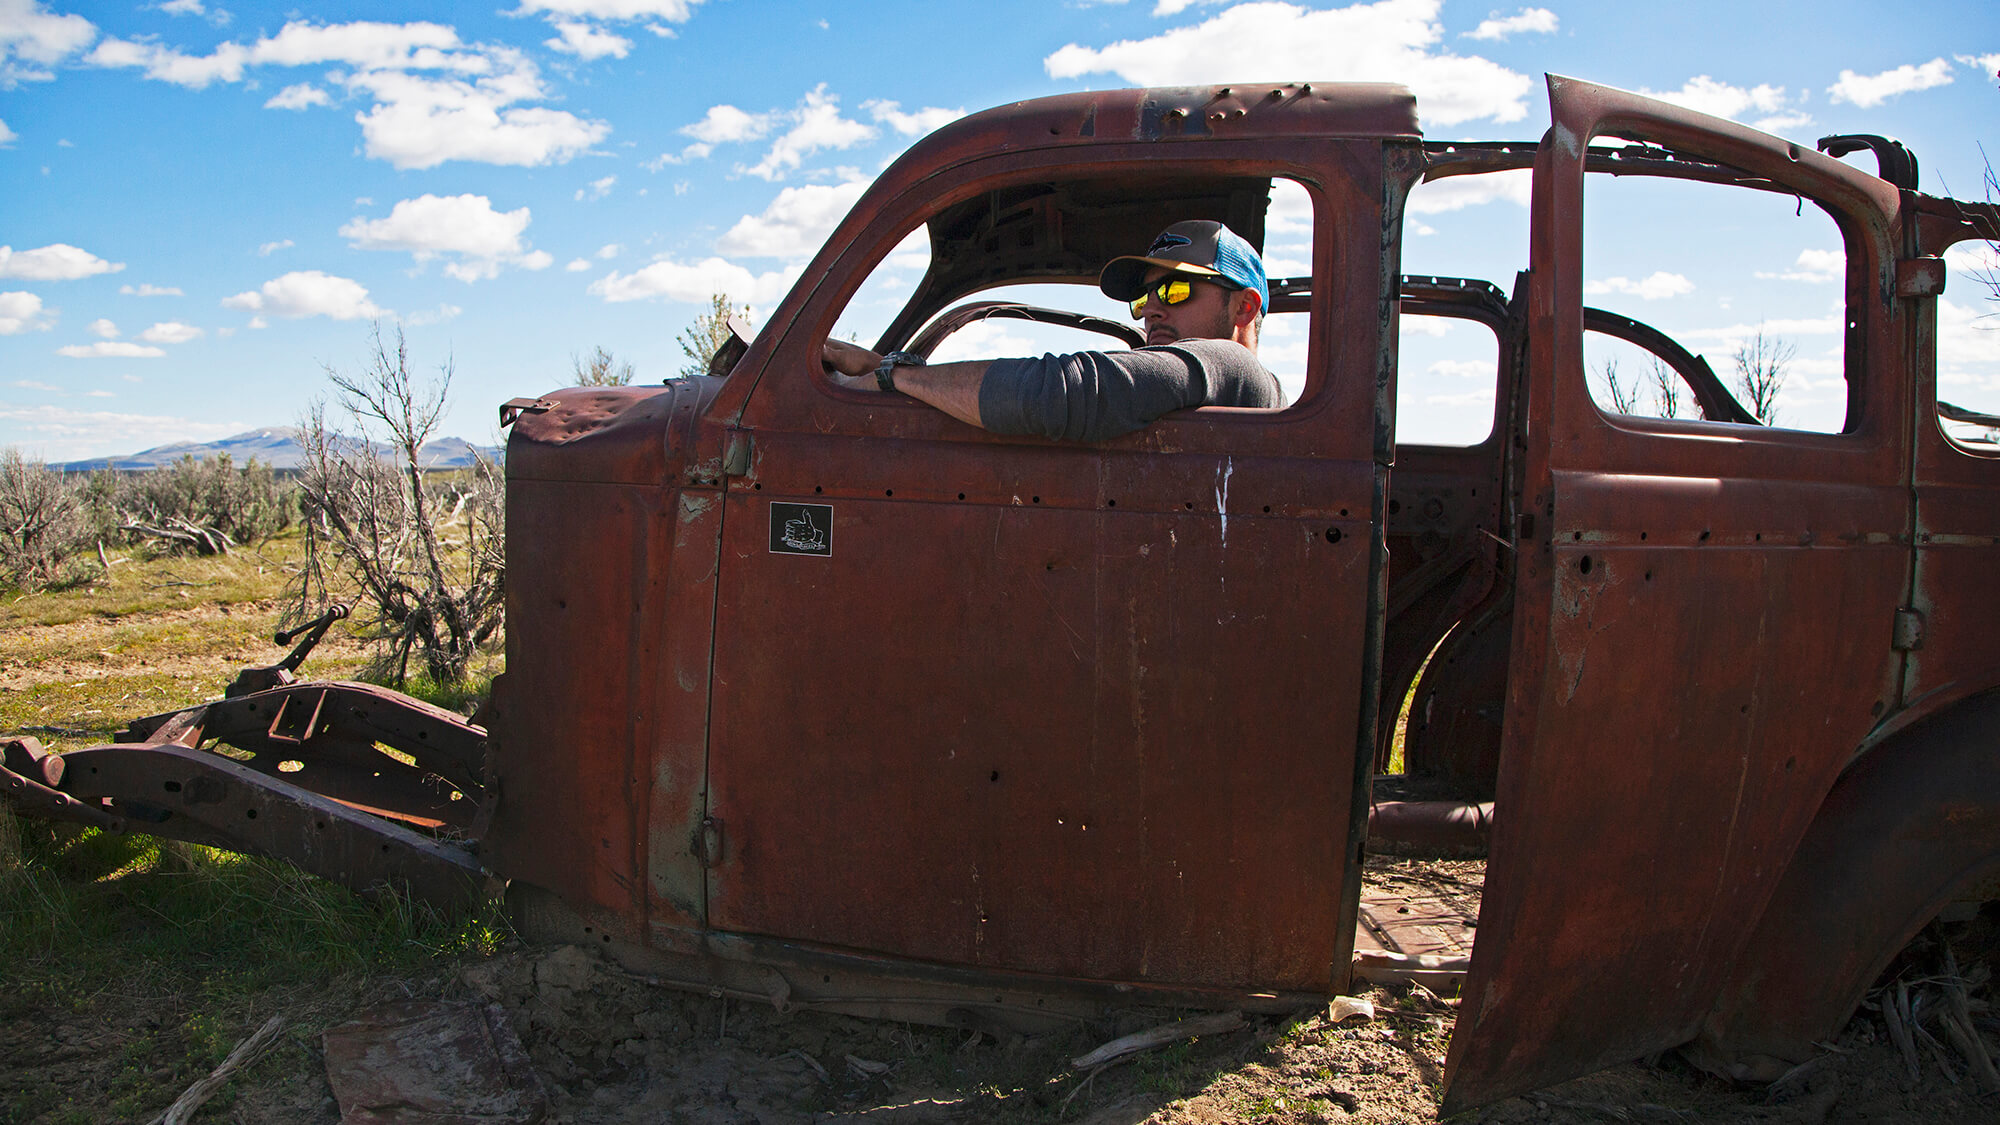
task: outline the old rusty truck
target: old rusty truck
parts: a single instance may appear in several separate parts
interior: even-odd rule
[[[706,374],[648,386],[570,388],[507,404],[507,668],[474,722],[367,684],[295,680],[296,659],[243,676],[224,699],[131,723],[114,743],[51,756],[15,740],[2,781],[20,811],[271,855],[357,887],[388,881],[443,900],[500,882],[524,931],[598,946],[669,982],[779,1005],[948,1024],[1042,1027],[1124,1005],[1291,1011],[1349,988],[1373,789],[1395,754],[1414,796],[1491,810],[1488,868],[1445,1084],[1454,1111],[1680,1045],[1733,1061],[1802,1060],[1847,1020],[1888,961],[1939,913],[1994,897],[2000,850],[2000,453],[1977,413],[1938,401],[1938,311],[1953,243],[2000,238],[1995,206],[1921,194],[1911,154],[1883,137],[1828,137],[1818,150],[1623,91],[1550,77],[1551,126],[1539,143],[1427,142],[1410,92],[1394,85],[1295,83],[1074,93],[988,110],[936,130],[880,175],[757,331],[726,343]],[[1107,348],[1135,343],[1128,321],[1079,310],[1103,265],[1186,217],[1224,220],[1274,262],[1266,351],[1291,390],[1282,409],[1195,408],[1095,445],[995,435],[904,397],[837,386],[821,366],[822,343],[882,307],[872,346],[942,356],[1016,332],[1069,333]],[[1816,426],[1767,425],[1684,340],[1585,301],[1586,215],[1623,183],[1671,184],[1761,202],[1826,231],[1827,353],[1813,387],[1833,405]],[[1504,283],[1404,273],[1424,193],[1514,184],[1527,204],[1527,250]],[[1486,421],[1467,441],[1421,441],[1397,392],[1421,321],[1481,340]],[[1660,418],[1603,398],[1587,349],[1629,347],[1700,415]],[[1640,214],[1621,228],[1627,242],[1685,242]]]

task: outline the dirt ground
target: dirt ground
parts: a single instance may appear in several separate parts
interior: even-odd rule
[[[322,1033],[385,1001],[432,1000],[496,1005],[525,1047],[551,1121],[591,1125],[817,1125],[823,1123],[1081,1122],[1090,1125],[1435,1122],[1445,1046],[1456,1005],[1420,990],[1374,989],[1375,1017],[1333,1023],[1323,1009],[1291,1019],[1251,1018],[1241,1029],[1162,1047],[1086,1075],[1069,1061],[1110,1039],[1172,1019],[1172,1013],[1134,1011],[1062,1034],[997,1041],[979,1033],[868,1021],[808,1012],[779,1016],[768,1007],[657,988],[578,947],[533,947],[515,942],[488,958],[440,962],[426,979],[340,979],[305,992],[260,995],[235,1027],[186,1027],[192,998],[123,996],[116,981],[81,1002],[50,1003],[0,995],[0,1106],[32,1083],[62,1090],[23,1122],[148,1122],[167,1107],[121,1105],[113,1095],[134,1067],[192,1081],[179,1057],[198,1036],[238,1042],[274,1012],[291,1020],[276,1046],[201,1111],[195,1121],[332,1125],[342,1119],[326,1075]],[[1491,1106],[1462,1120],[1502,1123],[1685,1122],[1922,1122],[2000,1122],[2000,1096],[1979,1092],[1966,1064],[1940,1033],[1941,1050],[1919,1042],[1921,1070],[1912,1081],[1878,1014],[1864,1008],[1810,1069],[1772,1087],[1743,1087],[1703,1074],[1671,1053]],[[2000,923],[1991,905],[1982,916],[1935,932],[1953,943],[1989,1048],[2000,1052],[2000,1028],[1985,1001]],[[1934,943],[1915,946],[1895,972],[1921,983],[1938,953]],[[1423,863],[1372,860],[1376,879],[1422,880]],[[434,1124],[500,1120],[469,1116],[427,1119]],[[1463,887],[1463,863],[1449,881]]]

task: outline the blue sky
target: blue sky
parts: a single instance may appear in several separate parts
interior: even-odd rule
[[[1935,0],[1900,18],[1878,3],[1491,6],[1420,0],[1355,5],[1183,1],[840,4],[743,0],[518,0],[495,6],[354,3],[322,8],[192,0],[112,5],[0,0],[0,444],[61,461],[292,423],[326,389],[325,368],[358,369],[373,321],[402,322],[419,365],[455,364],[454,405],[443,432],[486,441],[497,402],[564,384],[574,357],[602,345],[654,382],[682,366],[674,338],[718,287],[767,310],[869,180],[920,134],[960,114],[1019,99],[1094,88],[1258,80],[1391,80],[1411,85],[1431,139],[1536,139],[1547,122],[1542,73],[1554,72],[1660,95],[1806,143],[1832,132],[1879,132],[1904,139],[1922,160],[1925,191],[1980,194],[1981,145],[2000,156],[2000,8],[1990,0]],[[1691,233],[1647,244],[1648,204],[1607,200],[1587,264],[1594,300],[1667,327],[1717,360],[1752,326],[1779,326],[1800,356],[1787,410],[1798,425],[1824,424],[1826,347],[1829,226],[1790,228],[1782,215],[1713,220],[1700,199],[1674,206]],[[1453,195],[1438,183],[1415,197],[1405,269],[1486,277],[1506,287],[1526,259],[1526,212],[1518,186]],[[1954,397],[2000,410],[2000,339],[1975,319],[1991,303],[1957,277],[1946,294],[1944,364]],[[1479,429],[1477,391],[1453,384],[1454,359],[1411,337],[1402,410],[1445,431]],[[1728,265],[1741,284],[1710,278]]]

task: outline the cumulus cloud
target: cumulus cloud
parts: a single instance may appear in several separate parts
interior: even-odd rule
[[[33,435],[35,444],[52,460],[76,460],[144,444],[156,444],[161,433],[171,433],[187,440],[211,440],[242,432],[248,426],[239,419],[194,419],[92,411],[78,411],[52,405],[22,405],[0,404],[0,418]]]
[[[607,57],[625,58],[632,45],[630,40],[584,21],[550,20],[559,37],[545,40],[545,45],[558,52],[574,55],[586,61]]]
[[[247,67],[333,65],[348,68],[330,76],[353,93],[368,96],[374,104],[359,116],[366,154],[404,168],[428,168],[449,160],[528,166],[565,162],[610,134],[606,123],[531,104],[550,97],[537,68],[522,51],[502,46],[462,44],[452,27],[426,22],[397,24],[363,21],[324,25],[296,20],[250,44],[223,42],[207,55],[190,55],[156,43],[105,39],[83,60],[91,65],[141,69],[150,78],[199,89],[215,82],[242,82]],[[309,85],[289,87],[267,103],[277,109],[322,103]]]
[[[51,322],[43,317],[43,300],[36,294],[24,291],[0,292],[0,336],[21,334],[30,331],[46,330],[51,327]]]
[[[286,87],[263,104],[265,108],[300,110],[313,106],[331,106],[331,98],[325,91],[310,83],[300,83]]]
[[[1648,301],[1663,299],[1692,292],[1695,287],[1690,280],[1679,274],[1657,271],[1645,278],[1636,281],[1622,276],[1615,276],[1585,283],[1583,290],[1586,295],[1627,294]]]
[[[1532,181],[1529,169],[1518,169],[1485,174],[1451,176],[1420,183],[1411,192],[1406,210],[1413,214],[1439,214],[1496,201],[1505,201],[1525,208],[1530,202]]]
[[[176,321],[156,323],[139,334],[139,338],[150,343],[180,344],[196,339],[205,334],[203,329]]]
[[[826,93],[826,85],[822,83],[806,94],[797,108],[787,115],[793,126],[774,141],[772,147],[757,164],[737,169],[770,181],[781,180],[802,165],[803,159],[825,149],[842,150],[874,139],[879,133],[873,126],[840,116],[837,96]]]
[[[889,100],[873,99],[863,103],[863,108],[868,110],[875,121],[887,124],[899,134],[912,137],[923,135],[965,115],[964,108],[927,107],[908,113],[901,111],[899,102]]]
[[[285,239],[267,242],[260,245],[257,252],[260,257],[267,257],[274,252],[292,247],[295,242],[290,239]]]
[[[144,297],[183,296],[183,292],[179,287],[161,286],[156,286],[149,283],[143,283],[136,286],[128,285],[121,286],[119,292],[124,295]]]
[[[0,245],[0,278],[16,278],[39,281],[75,280],[104,273],[122,271],[126,264],[109,262],[75,246],[62,243],[56,243],[35,249],[16,252],[9,246]]]
[[[593,201],[604,198],[615,184],[617,179],[616,175],[610,175],[591,182],[587,187],[576,191],[574,199],[579,202],[587,200]]]
[[[591,284],[587,291],[609,303],[655,299],[705,305],[716,292],[728,292],[734,299],[755,304],[770,303],[782,298],[802,271],[802,266],[794,265],[782,270],[758,273],[715,256],[687,265],[664,257],[628,275],[615,271]]]
[[[114,339],[122,334],[114,322],[106,318],[100,318],[88,324],[87,329],[90,333],[103,339]]]
[[[1512,17],[1491,17],[1481,22],[1474,31],[1465,33],[1465,37],[1478,40],[1499,41],[1518,33],[1554,33],[1558,28],[1558,18],[1552,11],[1542,8],[1524,8]]]
[[[591,269],[591,264],[587,259],[581,258],[576,258],[567,263],[564,268],[569,272],[583,272]]]
[[[1707,75],[1698,75],[1688,80],[1679,90],[1662,92],[1643,89],[1637,91],[1643,95],[1718,117],[1741,120],[1753,111],[1774,116],[1755,122],[1762,129],[1788,128],[1811,121],[1792,110],[1784,88],[1765,84],[1749,88],[1739,87],[1716,80]]]
[[[520,6],[508,14],[517,15],[536,15],[609,21],[632,21],[661,20],[673,23],[683,23],[690,19],[694,8],[703,0],[521,0]]]
[[[544,252],[531,250],[521,237],[531,220],[530,209],[525,206],[509,212],[496,212],[487,196],[468,194],[445,197],[428,194],[398,202],[386,218],[372,220],[355,218],[338,231],[355,249],[408,251],[419,264],[444,255],[452,257],[444,269],[448,275],[467,282],[496,276],[502,267],[509,265],[532,270],[544,268],[553,260]]]
[[[338,320],[365,319],[385,315],[385,311],[369,300],[367,289],[354,280],[312,270],[291,272],[267,282],[257,290],[248,291],[223,299],[223,307],[292,319],[323,316]]]
[[[1270,0],[1238,5],[1199,24],[1168,31],[1151,38],[1121,41],[1102,48],[1068,44],[1043,60],[1051,78],[1076,78],[1095,73],[1111,73],[1136,85],[1155,86],[1262,79],[1274,74],[1311,74],[1344,81],[1382,81],[1406,83],[1416,93],[1428,122],[1449,125],[1479,118],[1507,122],[1525,119],[1532,80],[1478,56],[1460,56],[1436,49],[1444,33],[1437,19],[1441,0],[1389,0],[1322,11]]]
[[[4,120],[0,120],[0,148],[9,147],[14,140],[18,139],[18,134],[8,127]]]
[[[1812,249],[1801,250],[1792,270],[1771,272],[1758,271],[1754,274],[1757,278],[1821,283],[1839,280],[1845,272],[1846,257],[1844,252]]]
[[[88,19],[74,14],[58,15],[38,0],[0,0],[0,89],[13,89],[23,81],[47,81],[53,78],[51,67],[88,46],[96,39],[97,30]]]
[[[785,188],[760,214],[744,216],[717,241],[716,249],[725,255],[801,259],[813,255],[866,189],[867,181],[857,180],[835,185],[809,185]]]
[[[1872,75],[1861,75],[1843,68],[1837,81],[1826,90],[1833,103],[1847,102],[1861,108],[1872,108],[1902,94],[1950,84],[1954,81],[1950,64],[1945,58],[1939,57],[1920,65],[1905,65]]]
[[[102,341],[87,345],[69,345],[57,349],[59,355],[72,358],[157,358],[166,353],[160,348],[128,342],[114,341]]]

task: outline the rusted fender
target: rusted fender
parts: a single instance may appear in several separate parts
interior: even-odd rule
[[[1864,993],[1900,949],[1946,905],[2000,879],[2000,689],[1982,693],[1896,734],[1869,751],[1842,775],[1823,804],[1704,1024],[1697,1049],[1719,1063],[1760,1055],[1798,1063],[1815,1054],[1814,1041],[1831,1037],[1855,1011]]]
[[[485,892],[486,871],[471,852],[312,792],[219,755],[173,743],[137,743],[90,747],[65,754],[61,793],[75,813],[112,817],[96,823],[111,830],[129,830],[282,860],[358,891],[387,885],[444,908],[460,908],[476,902]]]

